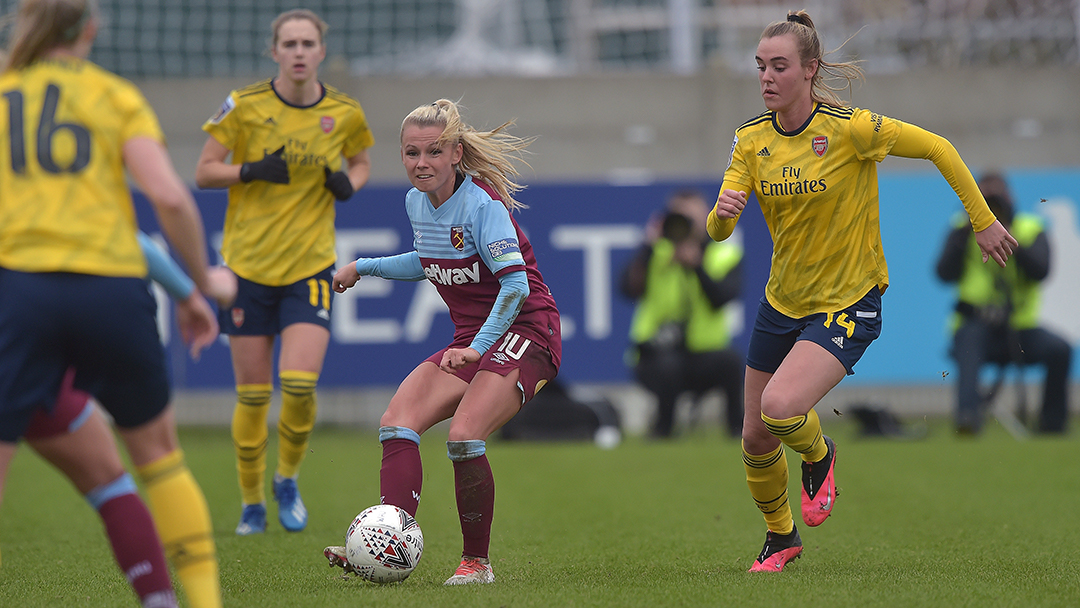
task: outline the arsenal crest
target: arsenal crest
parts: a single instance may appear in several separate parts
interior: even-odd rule
[[[815,136],[812,141],[812,148],[815,154],[819,157],[823,156],[827,150],[828,146],[828,138],[825,136]]]
[[[335,119],[330,116],[323,116],[320,120],[320,125],[324,133],[330,133],[333,129],[335,125]]]
[[[462,251],[464,247],[464,239],[463,226],[452,226],[450,232],[450,241],[454,248],[460,251]]]
[[[244,309],[236,307],[231,309],[231,315],[232,321],[236,328],[240,328],[243,324],[245,319]]]

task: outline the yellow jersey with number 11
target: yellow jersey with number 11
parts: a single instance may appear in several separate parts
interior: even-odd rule
[[[352,157],[374,144],[374,140],[361,107],[357,101],[331,87],[323,85],[324,94],[316,103],[305,107],[294,106],[283,100],[274,89],[273,80],[266,80],[232,92],[216,115],[203,125],[204,130],[231,151],[233,164],[258,161],[284,146],[284,158],[288,164],[290,184],[278,184],[258,180],[229,187],[222,253],[225,263],[241,277],[260,284],[272,286],[287,285],[311,276],[335,263],[335,198],[325,187],[325,166],[332,171],[342,170],[342,157]]]

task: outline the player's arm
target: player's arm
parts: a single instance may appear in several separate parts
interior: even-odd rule
[[[137,236],[146,259],[148,270],[147,277],[161,285],[177,303],[190,299],[196,288],[191,280],[176,263],[171,256],[146,234],[140,231]],[[216,301],[219,306],[227,306],[235,300],[237,288],[237,277],[227,267],[215,266],[207,269],[207,291],[203,294]]]
[[[525,270],[515,270],[499,276],[500,290],[490,314],[468,347],[447,349],[441,359],[440,368],[449,373],[453,372],[479,360],[483,355],[512,325],[529,294],[527,276]]]
[[[908,158],[920,158],[932,161],[959,197],[969,215],[973,227],[976,232],[986,229],[997,219],[990,210],[978,188],[976,181],[952,144],[945,138],[909,123],[904,123],[891,150],[890,155]]]
[[[158,222],[171,245],[175,249],[191,277],[201,292],[210,290],[207,273],[208,267],[207,249],[202,218],[190,191],[177,174],[163,144],[149,137],[137,136],[125,141],[123,148],[124,162],[137,185],[147,197],[156,212]]]
[[[161,285],[173,299],[179,301],[188,298],[194,290],[194,284],[169,255],[146,234],[140,231],[137,236],[147,263],[147,277]]]
[[[522,269],[505,273],[499,277],[500,289],[491,311],[469,346],[482,356],[510,327],[513,323],[530,293],[526,272]]]
[[[195,172],[195,183],[200,188],[226,188],[241,182],[239,171],[242,166],[226,162],[231,151],[212,136],[209,136],[206,141],[198,159]]]
[[[908,123],[904,123],[889,154],[909,158],[922,158],[932,161],[959,197],[968,214],[985,261],[992,257],[1002,268],[1018,243],[991,212],[982,195],[973,176],[954,147],[947,139]]]
[[[707,230],[711,238],[715,241],[722,241],[731,236],[737,223],[739,217],[747,202],[747,192],[742,190],[735,190],[725,181],[718,196],[717,201],[707,218]]]
[[[366,149],[353,156],[346,159],[348,177],[355,191],[364,187],[369,179],[371,171],[371,166],[370,155]]]
[[[342,293],[356,284],[362,276],[373,276],[391,280],[418,281],[427,278],[420,261],[418,252],[412,251],[403,254],[373,258],[359,258],[355,262],[345,265],[336,272],[333,279],[333,289],[338,293]]]
[[[737,130],[728,163],[716,203],[707,217],[707,232],[714,241],[722,241],[730,237],[747,202],[752,183],[748,165],[744,158],[744,150],[747,146],[746,141],[740,142]]]
[[[226,161],[231,151],[211,135],[205,143],[196,166],[195,177],[196,185],[201,188],[226,188],[242,182],[246,183],[257,180],[280,184],[288,184],[290,180],[288,166],[283,156],[285,149],[284,145],[272,152],[266,153],[262,160],[237,164]]]
[[[194,284],[170,256],[147,235],[140,231],[137,236],[147,262],[148,278],[160,284],[176,302],[176,312],[179,330],[185,343],[189,344],[192,358],[197,360],[202,351],[216,340],[219,330],[216,318],[203,297],[195,288]],[[226,269],[220,268],[216,271],[228,273],[231,284],[231,295],[227,295],[229,300],[235,299],[236,283],[235,276]],[[226,279],[212,274],[211,283],[217,283]]]

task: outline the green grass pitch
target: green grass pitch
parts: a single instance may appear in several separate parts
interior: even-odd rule
[[[438,426],[424,438],[425,486],[418,517],[425,536],[425,554],[415,573],[403,583],[381,586],[342,576],[323,561],[324,545],[343,543],[344,531],[356,513],[378,501],[379,446],[375,430],[317,428],[299,484],[311,517],[307,531],[290,535],[279,526],[272,500],[268,533],[240,539],[233,534],[240,508],[228,429],[183,428],[182,438],[187,460],[206,493],[212,512],[226,606],[533,607],[776,606],[814,604],[820,606],[1080,606],[1080,446],[1073,437],[1016,441],[994,424],[980,438],[955,438],[943,422],[931,423],[929,437],[920,441],[861,440],[847,421],[831,421],[826,429],[838,442],[837,479],[842,492],[832,517],[818,529],[799,526],[806,551],[781,574],[747,574],[764,539],[764,524],[746,489],[738,441],[722,438],[716,429],[699,429],[675,442],[651,442],[632,437],[611,451],[586,443],[488,443],[498,491],[491,554],[497,581],[490,586],[442,587],[460,559],[460,537],[454,504],[452,467],[445,455],[445,431]],[[138,606],[112,559],[98,518],[61,477],[24,446],[10,470],[0,521],[0,606]],[[789,453],[791,493],[798,520],[798,460]]]

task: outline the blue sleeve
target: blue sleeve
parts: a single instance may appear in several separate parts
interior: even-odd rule
[[[146,234],[140,231],[137,236],[149,269],[146,277],[158,283],[176,300],[184,300],[188,298],[194,289],[194,283],[181,269],[171,257]]]
[[[387,279],[410,281],[418,281],[426,278],[419,256],[418,252],[413,251],[404,254],[375,258],[359,258],[355,264],[356,271],[362,276],[374,276]]]
[[[474,239],[478,254],[493,274],[498,275],[508,267],[517,267],[524,270],[525,265],[518,240],[517,233],[508,211],[501,202],[493,200],[481,206],[474,220]]]
[[[499,277],[500,285],[500,290],[491,312],[472,341],[469,347],[475,350],[482,355],[508,330],[515,320],[530,292],[526,272],[521,270],[509,272]]]

